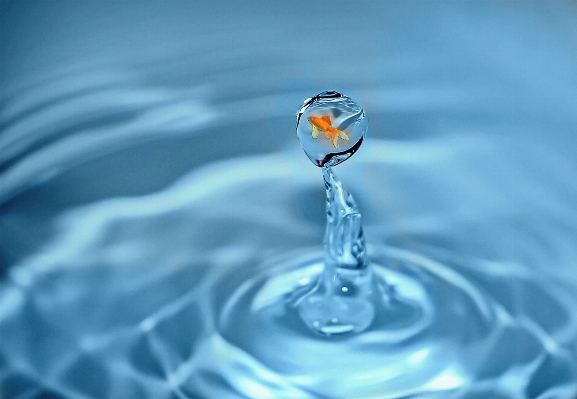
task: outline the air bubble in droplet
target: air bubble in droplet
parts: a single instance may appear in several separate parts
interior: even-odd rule
[[[297,135],[306,154],[313,163],[318,166],[334,166],[344,161],[354,154],[360,146],[367,131],[368,126],[364,111],[359,105],[350,98],[340,93],[333,91],[326,91],[306,100],[297,113]]]

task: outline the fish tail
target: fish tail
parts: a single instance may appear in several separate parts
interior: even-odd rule
[[[343,131],[339,131],[339,134],[341,138],[348,141],[349,139],[348,135]]]

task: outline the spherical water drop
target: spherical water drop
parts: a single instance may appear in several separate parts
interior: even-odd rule
[[[350,98],[340,93],[333,91],[327,91],[307,99],[297,113],[297,135],[306,154],[313,163],[318,166],[334,166],[344,161],[354,154],[360,146],[367,131],[368,126],[364,111],[359,105]]]

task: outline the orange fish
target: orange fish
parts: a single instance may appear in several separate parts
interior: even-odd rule
[[[348,135],[344,133],[344,132],[333,127],[330,117],[327,115],[319,117],[311,116],[307,118],[312,127],[312,137],[317,139],[320,130],[324,131],[326,139],[332,138],[332,143],[335,148],[337,148],[337,140],[339,137],[343,139],[348,141],[349,139]]]

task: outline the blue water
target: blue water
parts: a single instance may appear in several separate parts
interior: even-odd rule
[[[423,2],[253,2],[240,6],[234,2],[6,2],[0,3],[0,398],[338,398],[574,398],[577,394],[577,179],[577,140],[577,9],[573,3]],[[278,298],[319,273],[318,263],[325,223],[323,182],[318,169],[308,161],[295,136],[295,113],[304,99],[324,90],[340,90],[361,103],[369,119],[369,134],[354,157],[334,169],[353,194],[362,213],[370,257],[379,274],[411,302],[431,305],[406,320],[406,312],[379,321],[391,333],[384,338],[368,332],[348,338],[309,337],[300,324],[279,324]]]
[[[307,98],[297,112],[297,124],[296,129],[299,140],[304,151],[312,162],[318,166],[334,166],[346,160],[356,152],[360,147],[368,129],[368,123],[362,108],[350,98],[340,93],[333,91],[319,93],[311,98]]]

